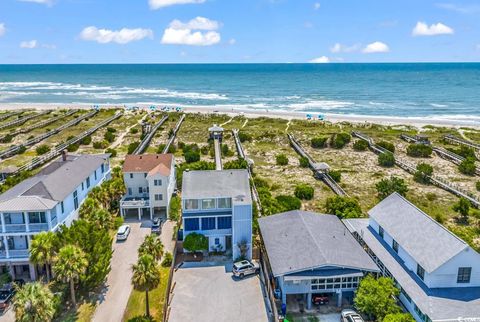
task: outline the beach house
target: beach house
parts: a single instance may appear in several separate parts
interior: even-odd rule
[[[209,252],[231,252],[233,260],[243,256],[250,259],[252,255],[252,202],[249,179],[247,170],[212,170],[210,171],[187,171],[183,174],[182,187],[182,219],[184,238],[193,232],[205,235],[209,241]]]
[[[127,155],[123,165],[123,173],[126,189],[126,193],[120,203],[121,215],[124,217],[132,212],[140,221],[144,215],[151,219],[155,216],[168,216],[168,211],[171,198],[176,186],[175,175],[175,162],[173,154],[142,154],[140,155]]]
[[[330,303],[340,306],[344,304],[351,305],[356,290],[362,277],[368,273],[380,273],[378,267],[362,248],[337,216],[321,214],[305,211],[295,210],[258,219],[263,245],[263,255],[266,260],[270,275],[274,277],[276,288],[280,293],[282,303],[288,307],[300,298],[308,310],[312,307],[312,296],[320,294],[331,298]]]
[[[406,309],[412,314],[416,321],[480,321],[480,255],[464,241],[453,234],[440,224],[397,193],[393,193],[370,210],[368,219],[345,219],[345,224],[377,264],[383,275],[392,277],[401,291],[399,299]]]
[[[78,209],[91,189],[110,177],[109,154],[91,155],[76,155],[63,153],[61,157],[45,167],[37,174],[23,181],[0,195],[0,217],[1,221],[0,246],[0,265],[3,272],[10,272],[14,279],[36,280],[36,269],[29,261],[29,247],[32,237],[42,231],[56,231],[60,225],[64,224],[68,225],[78,217]],[[44,268],[39,267],[40,272]]]

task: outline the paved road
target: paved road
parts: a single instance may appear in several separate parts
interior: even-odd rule
[[[106,294],[99,304],[94,316],[93,321],[104,322],[117,322],[122,321],[123,315],[131,292],[133,288],[131,284],[132,271],[131,267],[137,260],[137,252],[138,248],[143,241],[145,236],[150,233],[151,224],[150,220],[146,220],[141,223],[127,220],[126,223],[131,226],[131,234],[125,242],[118,242],[114,241],[113,247],[114,251],[111,263],[111,270],[108,276],[106,286]]]
[[[9,309],[1,315],[0,316],[0,322],[14,322],[15,320],[15,315],[12,304]]]
[[[264,322],[268,320],[265,304],[258,276],[251,276],[241,280],[232,278],[231,270],[232,264],[200,263],[185,263],[182,267],[175,272],[174,277],[175,285],[169,318],[169,322],[194,322],[198,321],[221,322]]]

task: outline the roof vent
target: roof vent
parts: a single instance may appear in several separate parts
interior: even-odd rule
[[[139,159],[142,159],[142,156],[140,155]]]

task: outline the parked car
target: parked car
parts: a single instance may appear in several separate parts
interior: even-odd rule
[[[329,303],[329,299],[328,295],[324,294],[313,294],[312,297],[312,303],[315,305],[324,305]]]
[[[0,290],[0,311],[4,311],[8,308],[13,297],[15,293],[15,289],[13,285],[13,283],[8,283],[3,286]]]
[[[255,274],[259,273],[260,269],[258,263],[256,263],[246,260],[245,260],[234,263],[232,273],[233,271],[233,275],[240,278],[244,278],[246,275]]]
[[[346,309],[341,311],[341,322],[364,322],[363,318],[356,312],[354,310],[348,309]]]
[[[159,217],[155,217],[152,222],[151,233],[159,235],[161,232],[161,224],[162,222],[160,218]]]
[[[120,226],[117,232],[117,241],[124,240],[126,240],[128,237],[130,233],[130,229],[131,230],[129,225],[123,225],[121,226]]]

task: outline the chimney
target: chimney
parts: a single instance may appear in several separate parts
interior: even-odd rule
[[[63,162],[67,161],[67,152],[66,150],[62,150],[62,160]]]

